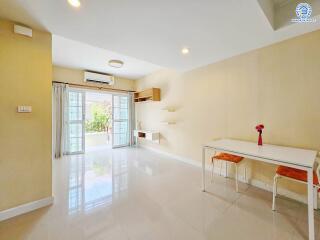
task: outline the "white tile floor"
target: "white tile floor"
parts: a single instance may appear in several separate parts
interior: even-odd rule
[[[26,239],[35,240],[85,240],[89,239],[98,240],[120,240],[124,239],[137,240],[150,240],[157,239],[162,240],[243,239],[247,240],[274,239],[307,239],[307,210],[305,205],[289,200],[281,198],[277,200],[277,212],[271,212],[271,193],[243,184],[240,185],[240,193],[235,193],[234,180],[216,176],[214,184],[208,185],[208,189],[212,194],[201,192],[201,169],[180,162],[144,149],[128,148],[114,150],[106,149],[90,152],[84,155],[70,156],[63,159],[54,161],[54,190],[55,204],[50,207],[41,209],[0,223],[0,240]],[[319,232],[320,214],[316,211],[316,235],[319,240]]]

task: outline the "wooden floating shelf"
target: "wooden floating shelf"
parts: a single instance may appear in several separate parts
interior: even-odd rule
[[[151,88],[139,92],[135,92],[134,95],[134,102],[138,102],[153,101],[160,101],[160,89],[158,88]]]
[[[177,123],[175,122],[168,121],[170,122],[165,121],[163,122],[162,123],[162,124],[167,125],[173,125]]]
[[[175,112],[175,109],[173,108],[164,108],[161,110],[165,111],[170,112]]]

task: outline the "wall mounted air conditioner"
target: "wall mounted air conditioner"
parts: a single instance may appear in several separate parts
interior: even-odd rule
[[[89,71],[85,71],[84,74],[84,80],[85,82],[89,82],[102,83],[110,85],[114,85],[114,76],[102,73],[100,73]]]

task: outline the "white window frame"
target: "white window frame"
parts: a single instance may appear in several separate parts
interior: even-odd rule
[[[67,154],[70,155],[79,154],[83,154],[85,151],[85,107],[85,90],[77,88],[70,88],[69,86],[67,94],[67,109],[66,113],[67,117],[65,123],[67,127],[65,128],[67,129],[66,133]],[[69,103],[69,93],[71,92],[81,92],[82,94],[82,119],[80,120],[69,120],[69,112],[70,108]],[[81,138],[82,144],[82,149],[79,151],[74,152],[70,152],[70,135],[69,126],[73,123],[82,123],[82,140]]]
[[[128,93],[113,93],[112,96],[112,146],[113,150],[115,148],[126,147],[130,145],[130,118],[129,113],[130,115],[129,106],[130,108],[129,103],[130,97]],[[127,115],[127,119],[119,119],[115,120],[114,115],[114,107],[115,109],[114,101],[114,97],[116,96],[120,96],[118,97],[125,96],[127,97],[127,109],[128,113]],[[114,123],[117,122],[127,122],[128,126],[127,131],[127,143],[123,144],[117,145],[114,144],[115,135],[114,130]]]

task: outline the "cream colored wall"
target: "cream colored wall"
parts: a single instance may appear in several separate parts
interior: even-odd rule
[[[51,49],[51,34],[37,31],[33,31],[33,37],[30,38],[19,35],[13,34],[13,24],[8,21],[0,20],[0,124],[0,205],[0,211],[6,209],[22,204],[52,196],[52,184],[51,175],[52,171],[51,162],[51,84],[52,72]],[[18,105],[32,105],[33,113],[17,113],[16,109]]]
[[[69,83],[86,85],[91,86],[99,86],[106,87],[106,85],[105,84],[89,83],[84,82],[84,71],[82,70],[75,69],[57,66],[53,66],[53,81],[65,82]],[[133,80],[117,77],[115,79],[115,84],[112,86],[107,86],[107,87],[111,87],[113,89],[130,90],[134,90],[135,88],[135,81]]]
[[[263,139],[267,143],[306,148],[320,150],[320,31],[312,33],[257,50],[213,64],[184,73],[179,73],[168,70],[157,72],[138,81],[136,86],[139,90],[150,87],[161,87],[162,102],[137,103],[137,118],[142,124],[142,128],[159,130],[162,136],[160,145],[151,144],[153,148],[175,154],[195,160],[200,161],[202,144],[213,139],[224,138],[232,138],[253,141],[257,141],[257,134],[254,128],[259,123],[266,124]],[[251,179],[261,181],[270,187],[276,166],[266,164],[250,163],[252,173]],[[286,189],[299,193],[305,188],[294,183],[286,183]],[[166,107],[175,107],[177,112],[171,113],[160,110]],[[177,121],[176,125],[164,125],[160,122],[167,120]],[[142,144],[150,145],[150,143],[144,142]],[[189,57],[192,58],[192,51]]]

